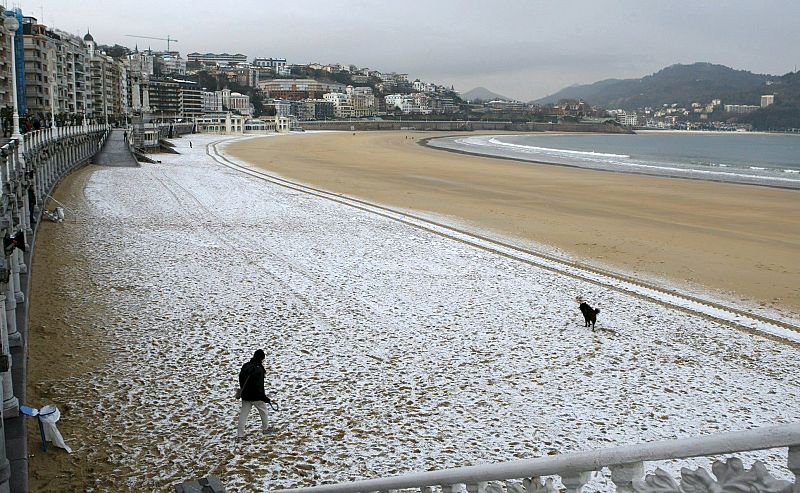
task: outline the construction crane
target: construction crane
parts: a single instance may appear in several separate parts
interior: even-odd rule
[[[168,41],[167,42],[167,51],[170,51],[170,42],[178,42],[178,40],[171,38],[170,38],[169,34],[166,38],[152,37],[147,36],[131,35],[124,35],[130,37],[149,39],[160,40]]]

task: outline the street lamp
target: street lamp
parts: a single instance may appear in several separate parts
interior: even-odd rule
[[[13,132],[11,138],[17,140],[21,145],[23,138],[19,130],[19,117],[18,108],[17,89],[16,58],[14,40],[15,42],[15,35],[19,27],[19,23],[15,16],[6,16],[4,19],[4,26],[10,38],[11,53],[12,83],[13,113]]]

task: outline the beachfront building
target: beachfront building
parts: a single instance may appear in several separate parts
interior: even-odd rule
[[[631,127],[639,125],[639,119],[638,115],[634,112],[628,112],[622,111],[616,115],[616,120],[619,124],[623,126],[627,126]]]
[[[292,126],[292,118],[285,116],[277,116],[270,118],[251,119],[243,116],[234,114],[229,111],[224,113],[200,116],[194,119],[197,132],[203,133],[224,134],[265,133],[271,133],[278,132],[282,133],[289,132]]]
[[[346,93],[349,97],[352,108],[353,117],[360,118],[374,116],[376,109],[376,101],[371,87],[358,87],[348,86],[346,89]]]
[[[246,120],[244,116],[232,114],[229,110],[228,112],[211,115],[203,115],[194,119],[197,132],[202,133],[227,134],[240,134],[244,133],[244,127]]]
[[[335,118],[335,110],[333,102],[322,99],[307,99],[297,102],[296,109],[296,115],[299,120],[309,121],[310,120],[326,120]]]
[[[174,121],[180,118],[180,108],[181,108],[179,83],[171,79],[151,77],[147,88],[150,111],[157,122],[163,122]]]
[[[198,83],[194,81],[182,79],[172,79],[179,84],[179,118],[185,120],[192,120],[204,113],[204,106],[203,95],[204,91],[201,90]]]
[[[398,110],[405,114],[432,114],[432,109],[430,103],[430,99],[428,95],[424,93],[413,93],[411,94],[393,94],[385,96],[386,110],[389,112]]]
[[[271,111],[275,116],[289,116],[295,114],[293,106],[299,103],[295,101],[278,99],[268,99],[262,102],[262,108],[267,111]]]
[[[333,104],[334,112],[334,116],[337,118],[353,118],[353,107],[350,101],[350,97],[345,93],[336,93],[327,93],[323,95],[323,99]]]
[[[204,113],[209,113],[222,112],[223,110],[222,94],[221,91],[202,91],[202,107]]]
[[[773,104],[774,104],[774,100],[775,96],[773,95],[762,95],[761,97],[760,104],[760,108],[764,108]]]
[[[95,121],[107,123],[114,119],[114,104],[112,94],[120,94],[113,89],[114,80],[115,62],[113,58],[98,50],[91,34],[87,30],[87,34],[82,38],[87,52],[87,70],[88,76],[87,80],[89,92],[91,96],[88,100],[87,115]]]
[[[11,65],[10,42],[12,35],[4,28],[0,27],[0,107],[13,107],[13,98],[11,86],[12,69]],[[4,14],[4,9],[0,5],[0,15]]]
[[[45,115],[51,114],[54,110],[52,97],[55,92],[52,82],[55,77],[55,53],[54,48],[55,40],[49,36],[50,32],[45,26],[37,23],[34,17],[24,17],[22,26],[24,41],[24,64],[25,80],[24,93],[26,105],[29,111],[43,119]],[[24,89],[18,87],[20,93]]]

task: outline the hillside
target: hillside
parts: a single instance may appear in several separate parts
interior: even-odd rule
[[[752,124],[755,130],[783,130],[800,128],[800,72],[793,72],[776,79],[769,85],[764,85],[761,89],[763,94],[775,94],[776,104],[767,107],[737,118],[738,122]]]
[[[762,88],[773,76],[732,69],[726,66],[707,63],[695,63],[690,65],[673,65],[641,79],[609,79],[586,85],[572,86],[533,102],[543,104],[556,102],[561,99],[583,99],[593,105],[609,108],[635,109],[649,106],[653,107],[671,103],[685,105],[695,102],[707,102],[720,97],[727,103],[725,96],[737,95],[736,104],[758,104]]]
[[[463,100],[473,101],[477,100],[486,101],[497,100],[495,99],[505,100],[509,101],[513,99],[493,92],[483,87],[477,87],[460,95]]]

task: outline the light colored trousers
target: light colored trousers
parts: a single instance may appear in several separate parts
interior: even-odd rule
[[[241,408],[238,423],[238,430],[237,437],[243,437],[247,419],[251,409],[251,407],[255,406],[259,413],[261,418],[262,430],[266,431],[269,427],[268,416],[268,411],[267,404],[262,401],[252,401],[242,400]]]

